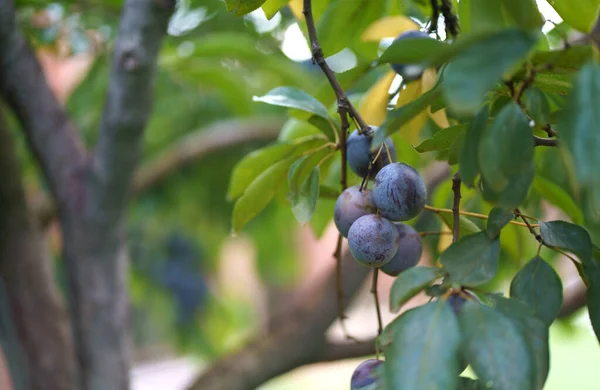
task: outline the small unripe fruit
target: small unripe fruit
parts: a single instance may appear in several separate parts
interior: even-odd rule
[[[399,243],[399,237],[398,230],[391,221],[374,214],[359,217],[351,226],[348,235],[348,244],[350,251],[355,259],[362,264],[371,267],[381,267],[390,261],[397,252]]]
[[[391,63],[390,65],[394,71],[400,75],[405,82],[415,81],[421,77],[424,71],[424,67],[419,64],[403,64]],[[394,41],[410,38],[433,39],[427,33],[417,30],[405,32],[399,35]]]
[[[417,171],[412,167],[404,163],[392,163],[382,168],[375,178],[372,190],[372,198],[382,217],[386,218],[393,221],[405,221],[415,218],[424,208],[427,197],[427,190],[424,181]]]
[[[354,371],[351,378],[351,390],[376,390],[383,389],[382,384],[380,387],[380,374],[379,370],[384,362],[382,360],[374,359],[368,359],[370,360],[363,361]]]
[[[396,276],[407,269],[417,265],[421,257],[423,249],[422,240],[418,232],[412,226],[402,223],[396,223],[395,225],[399,234],[399,249],[390,262],[381,267],[381,271],[391,276]]]
[[[334,221],[339,231],[344,237],[348,237],[348,232],[352,224],[359,218],[365,215],[376,213],[376,208],[372,200],[371,191],[365,188],[361,191],[359,186],[354,186],[348,188],[341,193],[336,202],[334,209]]]
[[[360,177],[364,177],[368,173],[369,162],[373,160],[378,152],[371,152],[371,140],[365,135],[360,135],[356,129],[350,135],[347,140],[347,158],[348,164],[352,171]],[[387,148],[383,148],[379,157],[373,165],[369,175],[372,180],[382,167],[390,163],[396,159],[396,150],[393,141],[388,137],[385,141]],[[377,127],[372,126],[373,131],[377,131]],[[387,154],[388,149],[391,157]]]

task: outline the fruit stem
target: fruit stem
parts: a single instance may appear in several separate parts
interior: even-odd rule
[[[435,206],[425,205],[424,207],[425,209],[438,214],[443,213],[448,213],[452,214],[454,212],[450,209],[433,207]],[[459,210],[459,214],[476,218],[483,219],[488,219],[488,216],[483,214],[470,212],[461,210]],[[519,226],[528,227],[525,223],[510,220],[509,223],[515,225]],[[533,227],[538,227],[540,224],[529,224]]]
[[[375,268],[373,271],[373,277],[372,282],[371,293],[373,294],[376,308],[378,324],[378,335],[381,335],[383,330],[383,325],[379,300],[377,287],[378,281],[378,277],[379,269]]]

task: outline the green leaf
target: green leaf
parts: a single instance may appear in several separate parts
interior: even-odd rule
[[[465,377],[459,377],[458,386],[457,384],[456,390],[487,390],[486,386],[481,382],[477,380],[475,380]],[[462,5],[462,0],[461,3]]]
[[[398,312],[401,306],[438,278],[444,275],[443,269],[431,267],[417,266],[408,269],[397,276],[392,286],[390,296],[390,311],[394,313]]]
[[[563,301],[563,287],[560,278],[552,267],[539,256],[536,256],[523,267],[516,275],[512,281],[510,287],[510,295],[526,303],[533,309],[534,315],[541,319],[548,326],[550,326],[558,314]]]
[[[502,0],[471,0],[468,2],[470,18],[469,17],[470,22],[469,31],[473,34],[479,34],[488,32],[501,30],[507,28],[509,24],[504,15],[502,8]]]
[[[234,11],[235,16],[239,16],[247,14],[261,7],[261,5],[267,0],[224,0],[225,2],[227,11],[229,12]]]
[[[515,216],[514,212],[510,209],[506,209],[499,207],[495,207],[490,211],[487,223],[486,230],[489,238],[492,239],[496,238],[500,233],[503,227],[507,225]]]
[[[460,214],[459,221],[459,237],[467,236],[481,231],[481,229],[472,221],[465,216]],[[454,224],[453,215],[449,213],[440,213],[439,216],[442,221],[452,232]]]
[[[490,126],[485,131],[480,141],[478,157],[482,176],[491,189],[497,192],[502,191],[512,179],[520,174],[526,166],[533,164],[534,142],[529,125],[529,121],[516,102],[511,102],[503,107]]]
[[[485,232],[479,232],[462,238],[450,245],[440,256],[440,262],[444,268],[449,274],[449,279],[464,286],[474,287],[485,283],[493,279],[497,272],[500,252],[500,238],[490,239]]]
[[[260,213],[268,204],[285,178],[291,164],[295,161],[296,157],[289,157],[269,167],[254,180],[247,188],[243,194],[236,202],[234,206],[232,218],[232,229],[234,233],[238,233],[246,224]]]
[[[535,168],[533,162],[528,166],[524,167],[522,171],[513,177],[501,192],[494,192],[487,183],[485,179],[482,180],[482,195],[485,201],[493,203],[497,206],[509,209],[513,209],[519,206],[527,197],[532,182],[535,175]]]
[[[327,8],[320,21],[317,22],[317,34],[323,51],[326,57],[333,55],[347,47],[351,47],[354,43],[358,42],[363,31],[373,22],[381,17],[385,10],[385,3],[380,1],[362,0],[355,0],[350,7],[346,0],[334,0]]]
[[[580,258],[584,264],[592,261],[592,246],[591,239],[588,232],[582,227],[562,220],[555,220],[557,221],[540,222],[540,233],[545,244],[554,247],[573,253]]]
[[[262,8],[268,20],[271,20],[280,9],[288,4],[289,0],[266,0],[262,6]]]
[[[548,376],[550,365],[549,336],[549,329],[547,325],[538,318],[534,317],[532,311],[526,304],[519,300],[497,296],[492,299],[494,303],[494,308],[508,318],[519,328],[527,343],[527,346],[533,359],[531,361],[533,374],[532,381],[532,389],[542,390]]]
[[[422,63],[427,63],[428,60],[438,54],[440,50],[444,50],[448,45],[448,44],[432,38],[430,39],[416,38],[407,38],[401,40],[395,41],[384,51],[379,60],[379,63],[417,64]]]
[[[565,22],[574,28],[586,33],[591,32],[592,26],[595,19],[598,14],[598,10],[600,5],[600,1],[596,0],[578,0],[577,7],[573,7],[573,4],[571,0],[548,0],[548,3],[552,6]]]
[[[486,37],[464,49],[453,61],[449,63],[444,74],[444,94],[450,108],[460,114],[474,114],[481,105],[487,92],[493,88],[496,83],[500,82],[504,74],[524,59],[526,55],[536,43],[537,39],[534,35],[517,29],[507,29]]]
[[[460,154],[459,165],[459,170],[463,183],[468,187],[473,188],[475,184],[475,180],[479,173],[479,166],[478,153],[480,140],[486,129],[489,113],[489,106],[485,104],[477,113],[471,122],[467,130],[464,144]]]
[[[322,103],[312,96],[304,91],[294,87],[278,87],[268,92],[266,95],[259,97],[254,96],[253,100],[256,101],[279,106],[294,108],[314,114],[326,119],[328,119],[329,115],[327,109]]]
[[[292,198],[295,196],[304,182],[305,182],[312,173],[314,168],[320,165],[324,161],[333,155],[336,151],[331,148],[326,148],[317,150],[312,153],[298,159],[290,168],[288,175],[289,190]]]
[[[452,126],[442,129],[434,134],[432,138],[424,140],[421,144],[414,148],[420,153],[428,152],[433,151],[440,151],[449,149],[454,140],[458,137],[461,132],[465,131],[466,126],[463,124]]]
[[[341,193],[339,190],[323,184],[323,185],[320,186],[320,197],[328,199],[337,200],[337,199]]]
[[[541,196],[550,203],[564,211],[573,222],[580,225],[583,221],[583,215],[581,210],[577,205],[571,196],[564,188],[550,180],[538,175],[536,175],[533,182],[533,187],[536,191]]]
[[[584,215],[591,221],[600,222],[600,175],[598,175],[596,167],[600,166],[600,155],[598,151],[600,147],[600,134],[597,130],[600,125],[600,111],[596,109],[600,104],[600,65],[593,63],[587,63],[576,76],[573,90],[568,99],[559,123],[561,141],[559,149],[562,153],[565,164],[576,180],[572,182],[577,192],[581,191],[586,194],[586,201],[584,205]]]
[[[313,168],[313,169],[309,177],[301,186],[297,195],[292,198],[292,210],[294,215],[301,226],[303,226],[310,221],[316,207],[319,194],[319,190],[320,170],[318,166]]]
[[[553,73],[575,72],[579,70],[582,66],[592,59],[593,53],[592,47],[587,45],[575,45],[566,49],[535,52],[531,58],[532,65],[539,67],[548,64],[552,64],[552,69],[549,71]]]
[[[539,89],[534,87],[530,87],[524,92],[523,99],[526,110],[529,115],[534,121],[537,126],[541,126],[550,122],[550,104],[544,93]]]
[[[499,312],[485,305],[469,301],[463,307],[458,317],[462,334],[464,335],[462,349],[464,355],[479,379],[484,383],[493,384],[493,389],[532,390],[532,377],[533,373],[531,359],[531,354],[527,346],[526,341],[519,329],[512,321]]]
[[[325,144],[328,141],[322,135],[316,136],[308,136],[284,142],[278,142],[252,152],[248,154],[239,162],[235,166],[231,175],[227,195],[227,200],[232,200],[236,199],[243,194],[246,189],[261,173],[274,164],[288,157],[297,156],[309,150]]]
[[[448,305],[441,299],[410,310],[404,313],[389,325],[393,334],[393,343],[385,350],[386,359],[384,367],[390,389],[416,390],[421,389],[453,389],[457,385],[459,370],[457,359],[461,340],[461,336],[456,317]]]
[[[544,19],[540,13],[535,0],[502,0],[503,8],[506,13],[517,25],[525,30],[540,30],[544,23]]]

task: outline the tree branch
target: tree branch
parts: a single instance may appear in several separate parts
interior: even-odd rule
[[[534,136],[535,146],[539,146],[556,147],[558,146],[558,142],[557,139],[545,138]]]
[[[461,188],[461,178],[458,172],[454,174],[452,180],[453,202],[453,209],[452,207],[453,217],[453,232],[452,242],[456,242],[459,238],[460,228],[460,210]]]
[[[69,194],[73,189],[73,175],[85,159],[85,152],[74,127],[64,110],[48,86],[41,67],[18,27],[16,21],[13,0],[0,0],[0,92],[17,116],[26,134],[29,145],[40,164],[43,173],[55,198],[62,204],[69,199]]]

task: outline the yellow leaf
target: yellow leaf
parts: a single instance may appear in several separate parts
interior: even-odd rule
[[[379,41],[385,38],[395,38],[400,34],[406,31],[413,30],[419,30],[419,25],[409,18],[405,16],[392,16],[388,17],[385,17],[374,22],[365,30],[361,37],[361,41]]]
[[[388,92],[392,82],[397,74],[393,71],[390,71],[368,90],[363,98],[359,108],[359,112],[367,124],[374,126],[380,126],[387,114],[387,107],[389,96]]]
[[[440,237],[438,244],[438,250],[440,253],[444,251],[451,245],[452,241],[452,235],[450,234],[441,234]],[[450,228],[444,223],[442,223],[441,226],[441,231],[445,233],[447,232],[451,232]]]
[[[416,145],[419,139],[419,135],[422,129],[425,125],[429,116],[428,110],[423,110],[407,123],[402,125],[399,130],[400,134],[411,144]],[[421,80],[416,80],[407,83],[404,89],[400,93],[396,104],[396,108],[402,107],[419,97],[423,93]]]
[[[303,8],[303,0],[290,0],[289,4],[288,4],[291,11],[298,20],[299,21],[304,21]]]
[[[422,83],[422,89],[423,93],[427,92],[432,88],[435,83],[437,79],[437,71],[433,68],[427,68],[424,72],[421,79]],[[450,126],[446,113],[445,109],[439,110],[432,114],[429,107],[428,110],[433,121],[441,128],[446,128]]]

